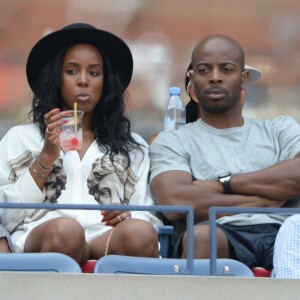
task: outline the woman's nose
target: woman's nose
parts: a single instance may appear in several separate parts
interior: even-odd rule
[[[87,86],[88,84],[88,82],[87,77],[85,73],[80,73],[79,76],[77,84],[80,86]]]

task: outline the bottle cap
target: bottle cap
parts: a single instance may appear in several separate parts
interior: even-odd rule
[[[170,87],[169,91],[170,95],[180,95],[181,91],[180,87]]]

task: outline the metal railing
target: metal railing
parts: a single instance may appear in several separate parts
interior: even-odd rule
[[[217,275],[217,268],[216,264],[217,256],[217,246],[216,229],[217,227],[216,222],[218,213],[223,213],[238,214],[242,213],[261,214],[281,214],[292,215],[300,212],[300,208],[274,208],[252,207],[210,207],[209,212],[210,236],[210,275]]]
[[[160,212],[167,213],[178,212],[187,214],[186,223],[188,235],[187,264],[187,270],[175,274],[182,274],[193,275],[194,273],[193,263],[194,257],[194,242],[193,237],[194,215],[194,210],[192,206],[152,205],[153,206],[143,205],[123,205],[121,209],[124,211],[137,211]],[[86,204],[63,204],[41,203],[0,203],[0,209],[41,209],[47,209],[51,210],[60,209],[83,210],[106,210],[111,211],[116,210],[120,210],[120,205]]]

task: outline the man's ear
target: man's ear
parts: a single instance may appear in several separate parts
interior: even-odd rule
[[[199,101],[196,96],[196,94],[194,88],[193,81],[192,83],[193,70],[189,70],[187,74],[187,75],[190,79],[190,80],[187,87],[187,92],[192,100],[198,104],[199,102]]]
[[[246,89],[246,87],[249,77],[249,72],[248,70],[244,70],[243,72],[242,70],[242,76],[241,89],[244,90]]]

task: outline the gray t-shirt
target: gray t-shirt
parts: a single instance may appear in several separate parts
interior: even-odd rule
[[[218,176],[223,173],[229,171],[233,174],[246,173],[262,169],[283,161],[293,158],[300,150],[300,126],[293,118],[286,116],[280,116],[272,120],[255,120],[244,117],[244,126],[225,129],[217,129],[208,125],[201,120],[186,125],[175,131],[161,132],[153,142],[150,147],[151,170],[150,179],[152,181],[154,177],[163,172],[172,170],[185,171],[191,174],[194,180],[217,180]],[[283,215],[257,215],[244,214],[222,218],[217,221],[223,223],[229,222],[238,225],[270,223],[277,223],[281,224],[284,219]],[[298,200],[287,202],[287,206],[298,206]]]

